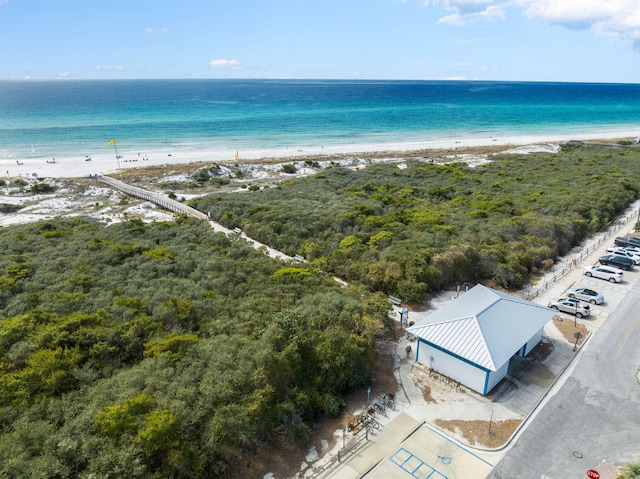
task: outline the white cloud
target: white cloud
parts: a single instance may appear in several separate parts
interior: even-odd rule
[[[460,15],[464,15],[476,13],[484,11],[487,7],[498,4],[505,3],[503,2],[492,0],[421,0],[421,3],[425,6],[437,6],[449,11],[453,11]]]
[[[598,34],[603,35],[622,42],[631,44],[636,50],[640,51],[640,6],[637,0],[565,0],[561,1],[553,0],[518,0],[518,4],[525,8],[525,14],[531,18],[539,18],[566,28],[576,30],[591,30]]]
[[[467,13],[457,13],[441,18],[437,23],[442,23],[451,24],[457,26],[463,26],[476,21],[485,21],[504,20],[506,17],[505,12],[501,6],[497,5],[490,5],[479,11],[467,11]]]
[[[144,32],[147,34],[158,34],[160,35],[168,33],[169,29],[166,27],[165,27],[161,29],[147,28],[146,28]]]
[[[615,40],[632,45],[634,49],[640,51],[640,6],[636,0],[479,0],[416,0],[426,7],[438,7],[449,13],[437,22],[458,26],[464,26],[474,22],[501,20],[506,19],[507,10],[520,9],[528,18],[541,20],[573,30],[591,30],[596,34],[606,36]]]
[[[240,62],[234,59],[229,60],[225,59],[215,59],[217,60],[213,60],[209,63],[209,67],[213,69],[214,68],[229,68],[236,69],[240,67]]]
[[[98,65],[94,68],[97,70],[117,71],[119,71],[124,70],[124,67],[120,65]]]
[[[615,40],[632,45],[634,49],[640,51],[640,6],[637,0],[477,0],[418,0],[423,6],[440,8],[449,13],[438,21],[439,23],[463,26],[474,22],[502,20],[506,19],[506,12],[518,9],[531,19],[539,19],[573,30],[590,30],[599,35],[603,35]]]
[[[62,72],[57,75],[57,79],[64,79],[69,77],[70,73],[71,72]]]

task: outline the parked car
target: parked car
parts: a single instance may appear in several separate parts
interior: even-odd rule
[[[617,255],[629,258],[633,261],[635,265],[640,264],[640,254],[635,253],[627,250],[623,248],[618,247],[616,248],[606,248],[606,252],[611,255]]]
[[[631,243],[632,246],[640,246],[640,238],[634,237],[627,237],[628,242]]]
[[[619,269],[623,269],[629,271],[633,269],[635,264],[633,260],[629,258],[617,255],[606,255],[599,258],[600,264],[612,266]]]
[[[632,237],[626,238],[628,237],[617,237],[614,241],[616,246],[624,247],[629,246],[640,246],[640,239],[638,238]]]
[[[604,301],[604,296],[600,293],[591,289],[587,288],[578,288],[567,291],[567,295],[571,298],[575,298],[582,301],[588,302],[592,304],[602,304]]]
[[[579,318],[587,317],[590,313],[590,308],[588,304],[584,303],[579,300],[572,298],[558,298],[560,299],[551,300],[548,305],[549,308],[568,313],[573,314]]]
[[[623,272],[618,269],[610,267],[604,266],[595,265],[593,266],[585,267],[584,269],[585,273],[584,274],[589,277],[593,277],[606,280],[612,282],[623,282]]]

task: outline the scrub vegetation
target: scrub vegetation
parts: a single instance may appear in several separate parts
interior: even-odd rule
[[[456,282],[488,280],[506,288],[518,288],[591,233],[601,229],[640,196],[640,152],[632,149],[569,145],[560,154],[504,155],[483,166],[408,161],[404,168],[386,163],[355,171],[335,166],[310,177],[288,179],[276,187],[215,194],[191,202],[229,227],[241,227],[247,234],[292,255],[302,254],[311,262],[288,265],[272,260],[242,241],[213,232],[205,222],[178,215],[174,221],[148,223],[135,219],[107,226],[88,218],[58,219],[0,228],[0,423],[0,477],[90,478],[177,478],[242,477],[251,455],[267,444],[305,439],[314,420],[341,412],[346,393],[367,384],[389,328],[387,294],[419,303],[426,294]],[[342,288],[331,276],[346,278],[352,285]]]
[[[602,229],[640,195],[640,151],[632,148],[591,146],[569,143],[558,153],[495,155],[490,163],[474,167],[461,163],[437,164],[417,160],[409,161],[401,168],[394,164],[380,164],[358,171],[337,167],[326,169],[313,176],[285,181],[277,187],[242,193],[216,194],[192,200],[191,205],[203,211],[210,211],[214,219],[230,227],[240,227],[251,237],[292,255],[301,254],[315,266],[366,288],[399,297],[410,303],[422,301],[426,295],[458,282],[487,280],[507,289],[522,288],[536,272],[546,268],[590,234]]]
[[[303,265],[290,268],[255,251],[242,240],[232,240],[211,230],[205,222],[180,216],[174,222],[144,223],[137,220],[106,226],[89,219],[60,219],[0,229],[0,398],[0,478],[46,477],[161,478],[231,477],[251,453],[278,436],[295,441],[306,437],[311,423],[324,415],[337,415],[344,405],[344,394],[369,380],[378,341],[384,338],[387,299],[355,287],[344,288],[314,268]]]

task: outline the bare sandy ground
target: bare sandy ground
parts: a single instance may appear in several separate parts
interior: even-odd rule
[[[452,139],[407,143],[383,144],[358,144],[327,147],[322,146],[295,150],[286,148],[263,150],[251,150],[239,152],[226,150],[161,150],[141,152],[127,151],[119,151],[121,157],[117,159],[112,149],[105,144],[100,152],[86,156],[0,160],[0,178],[24,177],[57,178],[87,177],[98,174],[117,176],[121,171],[144,166],[163,166],[194,163],[221,163],[232,164],[301,161],[306,159],[323,160],[338,160],[348,158],[414,157],[419,156],[431,158],[450,155],[502,151],[515,147],[525,148],[529,145],[554,144],[561,143],[571,140],[594,141],[617,141],[621,139],[632,141],[637,137],[637,132],[628,131],[600,131],[575,138],[565,135],[545,136],[495,137],[464,139]]]
[[[136,154],[133,160],[126,160],[126,156],[120,160],[92,157],[90,162],[83,158],[20,161],[10,164],[4,159],[0,168],[0,227],[58,217],[85,215],[96,218],[106,223],[136,218],[146,221],[171,220],[172,214],[150,203],[123,195],[96,181],[96,176],[106,174],[131,184],[161,193],[169,194],[168,182],[179,186],[171,188],[179,200],[186,201],[193,197],[220,191],[242,190],[252,185],[271,185],[290,178],[311,175],[329,166],[339,165],[356,169],[383,162],[393,162],[400,168],[406,167],[406,161],[415,160],[436,163],[463,162],[473,166],[488,162],[493,154],[504,152],[524,154],[536,152],[554,153],[560,151],[560,144],[551,142],[531,143],[521,145],[487,141],[483,144],[466,146],[456,142],[446,144],[439,148],[352,153],[323,151],[319,154],[308,155],[297,151],[294,156],[261,157],[257,159],[240,158],[223,161],[204,161],[201,157],[174,155],[163,158]],[[208,185],[200,188],[190,188],[192,175],[202,169],[214,170],[218,176],[231,182],[223,188]],[[34,194],[31,187],[39,183],[45,183],[55,188],[52,193]],[[283,165],[292,165],[296,173],[287,172]]]

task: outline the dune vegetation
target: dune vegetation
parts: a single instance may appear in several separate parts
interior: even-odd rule
[[[174,221],[146,223],[136,219],[109,225],[84,217],[54,219],[0,229],[0,420],[0,478],[181,478],[238,477],[246,457],[278,437],[296,441],[306,437],[313,420],[340,412],[347,392],[367,384],[376,355],[390,328],[386,295],[396,295],[408,302],[423,302],[427,294],[462,281],[488,281],[505,288],[519,288],[590,234],[603,228],[640,196],[640,152],[632,148],[566,144],[560,153],[495,155],[490,163],[474,167],[461,163],[439,164],[415,160],[401,164],[379,164],[355,171],[335,165],[309,177],[286,180],[279,186],[208,195],[190,203],[229,227],[240,227],[250,236],[292,255],[302,254],[309,263],[286,264],[267,257],[238,238],[217,234],[203,221],[176,215]],[[351,285],[343,288],[331,275],[346,279]]]
[[[552,265],[557,257],[609,223],[640,195],[640,149],[620,146],[606,147],[570,143],[564,145],[560,153],[506,154],[491,156],[492,162],[474,167],[462,162],[443,164],[413,160],[401,165],[385,163],[356,171],[339,167],[322,170],[313,176],[286,181],[274,187],[239,193],[215,194],[191,200],[191,205],[210,214],[225,226],[242,228],[249,236],[292,255],[300,254],[318,268],[375,291],[381,291],[401,298],[409,303],[422,301],[426,295],[456,282],[489,281],[500,287],[515,289],[527,284],[533,274]]]
[[[176,221],[145,224],[137,220],[105,226],[88,218],[60,219],[0,229],[0,398],[0,476],[8,478],[149,477],[217,477],[234,469],[246,456],[278,434],[296,441],[307,436],[310,422],[326,414],[336,415],[344,405],[343,394],[368,380],[378,340],[384,339],[387,299],[357,287],[344,288],[312,266],[291,266],[268,258],[245,243],[213,232],[205,222],[178,216]]]

